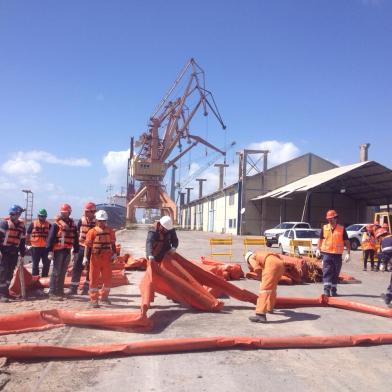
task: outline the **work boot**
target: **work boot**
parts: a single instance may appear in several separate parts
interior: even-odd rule
[[[335,289],[332,289],[331,292],[331,296],[333,297],[337,297],[338,295],[336,287]]]
[[[381,299],[382,297],[386,305],[389,305],[392,301],[392,295],[383,293],[381,295]]]
[[[91,308],[98,308],[100,307],[98,301],[90,301],[88,307]]]
[[[331,295],[331,292],[329,288],[324,288],[324,295],[328,297],[332,296]]]
[[[49,300],[54,301],[63,301],[63,297],[56,294],[53,294],[49,293],[48,296],[49,296]]]
[[[77,293],[77,285],[71,285],[67,291],[66,294],[68,296],[76,295]]]
[[[266,323],[267,321],[267,319],[265,314],[257,314],[257,312],[255,316],[250,316],[249,319],[251,322],[262,323]]]
[[[85,282],[82,289],[81,294],[82,295],[88,295],[89,291],[89,283],[87,283]]]

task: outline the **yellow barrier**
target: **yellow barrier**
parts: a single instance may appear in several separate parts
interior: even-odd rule
[[[224,238],[210,238],[209,240],[211,248],[211,252],[210,255],[213,256],[229,256],[231,262],[232,254],[232,237],[226,237]],[[214,247],[215,247],[219,246],[226,246],[228,250],[224,251],[219,251],[221,252],[214,251]]]
[[[296,240],[292,239],[291,241],[290,239],[290,251],[289,255],[292,256],[299,256],[299,249],[297,253],[296,251],[296,247],[298,249],[299,246],[303,247],[308,248],[307,252],[309,257],[313,258],[315,255],[313,254],[312,247],[312,241],[310,240]]]
[[[248,247],[251,246],[261,246],[265,248],[266,244],[266,240],[264,236],[260,237],[246,237],[243,239],[244,249],[244,256],[248,251]]]

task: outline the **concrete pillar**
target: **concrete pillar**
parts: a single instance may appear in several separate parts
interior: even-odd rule
[[[365,143],[367,144],[362,144],[359,146],[360,150],[360,162],[364,162],[368,160],[368,150],[370,146],[370,143]]]
[[[224,168],[230,166],[227,164],[215,164],[214,167],[218,167],[219,169],[219,186],[218,190],[222,190],[223,189],[224,177]]]
[[[186,203],[189,204],[190,202],[190,191],[194,189],[191,187],[187,187],[185,188],[187,192],[187,199]]]
[[[195,180],[199,182],[199,193],[198,198],[201,199],[203,194],[203,182],[207,180],[206,179],[202,179],[200,178]]]

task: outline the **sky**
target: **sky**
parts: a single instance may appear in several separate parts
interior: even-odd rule
[[[148,119],[186,62],[193,57],[205,71],[206,87],[212,91],[227,128],[224,132],[214,117],[196,116],[190,130],[221,148],[235,140],[236,144],[228,153],[225,184],[236,182],[238,159],[236,152],[246,148],[270,149],[269,167],[310,151],[341,166],[359,161],[359,143],[370,143],[369,158],[392,169],[391,143],[392,139],[392,0],[216,0],[192,2],[181,1],[75,0],[62,1],[42,0],[0,0],[0,214],[7,214],[9,206],[14,203],[25,205],[23,189],[33,190],[35,210],[44,206],[53,217],[62,203],[71,203],[75,216],[80,216],[85,201],[106,202],[108,183],[116,193],[126,184],[126,169],[130,136],[137,137],[147,129]],[[212,153],[198,147],[181,160],[178,180],[181,184],[199,167],[207,167],[205,191],[211,192],[217,189],[217,169],[211,166]]]

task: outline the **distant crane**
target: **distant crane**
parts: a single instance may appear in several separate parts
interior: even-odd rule
[[[129,169],[127,184],[127,221],[136,222],[135,213],[136,208],[157,209],[176,220],[176,205],[166,192],[163,185],[163,180],[169,167],[171,166],[199,143],[203,144],[225,156],[226,153],[200,137],[189,133],[189,124],[201,106],[205,117],[211,111],[224,130],[226,128],[215,102],[211,92],[205,89],[204,71],[194,59],[190,59],[180,73],[150,118],[150,122],[148,130],[142,134],[136,142],[131,138]],[[181,82],[186,79],[187,71],[190,71],[185,88],[181,96],[174,99],[170,99]],[[182,148],[181,139],[185,139],[189,145],[176,156],[170,159],[170,155],[177,144]],[[134,147],[140,147],[139,153],[134,156]],[[136,192],[136,181],[141,182]]]

